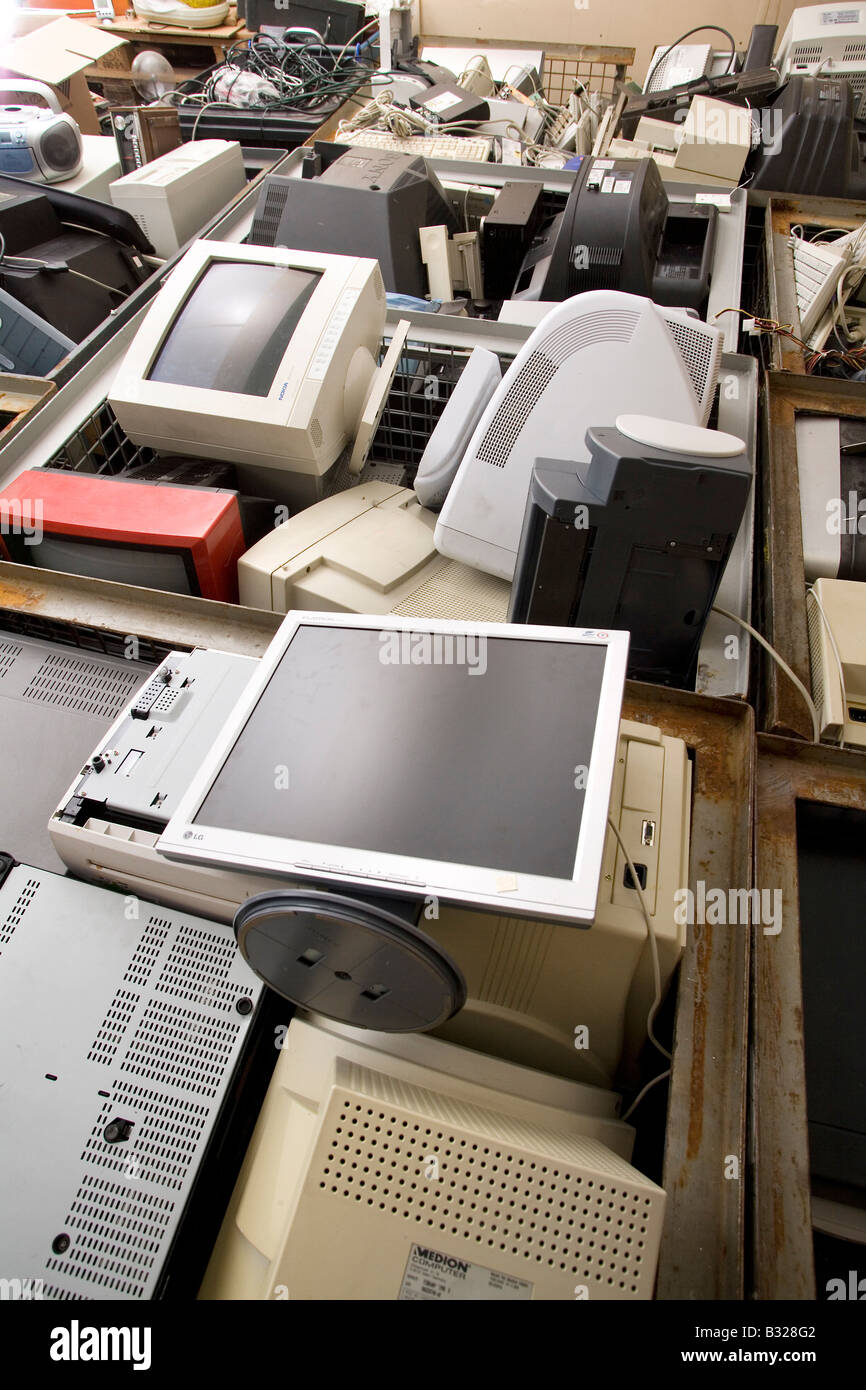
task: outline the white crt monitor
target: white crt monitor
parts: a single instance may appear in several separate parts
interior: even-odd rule
[[[793,11],[776,54],[775,63],[783,80],[800,73],[848,79],[855,97],[855,119],[863,119],[866,112],[866,3],[841,4],[836,3],[799,7]]]
[[[293,612],[289,613],[158,841],[158,851],[172,858],[345,886],[367,893],[421,897],[585,925],[594,921],[617,747],[628,643],[628,634],[543,626],[453,622],[424,618]]]
[[[135,443],[171,453],[226,460],[247,468],[246,485],[261,484],[279,500],[303,507],[322,496],[321,481],[354,437],[382,375],[376,363],[387,312],[384,286],[376,260],[198,240],[187,251],[154,300],[121,365],[108,399],[124,431]]]
[[[617,1098],[607,1090],[570,1083],[424,1036],[384,1036],[297,1014],[291,1023],[199,1295],[202,1299],[454,1301],[651,1300],[666,1203],[665,1192],[630,1163],[635,1131],[617,1116]]]
[[[612,425],[621,413],[660,415],[685,424],[706,425],[713,402],[722,347],[722,332],[681,310],[659,307],[643,297],[607,290],[582,293],[554,307],[526,340],[480,418],[444,502],[435,531],[435,542],[441,553],[510,581],[513,577],[534,463],[539,456],[569,461],[578,466],[589,458],[585,437],[589,427]]]
[[[237,564],[241,604],[284,614],[289,610],[342,611],[371,614],[392,612],[408,616],[452,617],[464,620],[506,621],[511,585],[486,573],[441,556],[434,545],[435,513],[421,507],[413,490],[374,480],[339,492],[298,513],[265,535],[242,556]]]

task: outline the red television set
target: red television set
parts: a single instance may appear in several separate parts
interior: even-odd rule
[[[201,487],[189,487],[47,469],[25,470],[0,493],[0,553],[10,560],[42,568],[237,603],[237,562],[246,547],[239,500],[233,491]]]

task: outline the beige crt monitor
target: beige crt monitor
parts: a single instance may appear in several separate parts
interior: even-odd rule
[[[385,363],[376,366],[386,312],[385,290],[378,264],[371,259],[198,240],[185,253],[156,296],[122,362],[108,399],[124,431],[135,443],[172,453],[226,460],[238,465],[242,486],[299,509],[320,499],[327,489],[324,480],[359,435],[367,448],[389,387],[408,325],[398,326]],[[352,471],[359,472],[364,459],[352,455]]]
[[[437,514],[421,506],[412,490],[373,480],[329,497],[294,516],[260,540],[238,562],[240,603],[284,614],[292,609],[418,616],[457,616],[469,620],[505,621],[511,588],[508,582],[439,555],[433,540]]]
[[[282,1051],[199,1295],[203,1299],[459,1301],[628,1300],[652,1298],[665,1203],[665,1193],[629,1164],[633,1131],[616,1117],[618,1098],[599,1088],[577,1086],[469,1052],[428,1036],[371,1034],[301,1014],[283,1030]]]

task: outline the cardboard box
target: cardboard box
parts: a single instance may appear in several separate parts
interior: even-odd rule
[[[83,133],[99,135],[99,126],[84,72],[86,68],[126,45],[126,41],[82,21],[61,18],[0,46],[0,73],[7,77],[20,77],[44,82],[56,91],[63,108],[77,121]]]

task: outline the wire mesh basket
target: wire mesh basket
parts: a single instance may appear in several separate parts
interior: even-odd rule
[[[414,473],[434,428],[459,378],[471,350],[409,342],[401,357],[370,455],[375,462],[399,465]],[[103,401],[72,433],[46,465],[50,468],[116,476],[138,465],[151,463],[156,456],[153,449],[135,444],[128,438],[107,401]],[[503,369],[511,359],[501,354]],[[380,351],[380,362],[387,348],[384,344]]]

